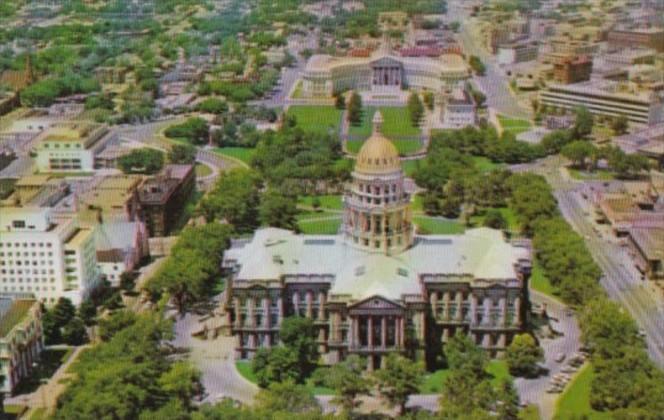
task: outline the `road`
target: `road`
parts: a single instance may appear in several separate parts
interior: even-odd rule
[[[475,20],[469,16],[468,10],[464,8],[462,0],[449,1],[448,17],[461,23],[459,35],[459,40],[462,45],[464,53],[468,56],[474,55],[480,58],[487,68],[484,76],[474,76],[473,81],[486,96],[488,106],[494,109],[500,114],[516,118],[530,119],[530,112],[520,106],[509,85],[509,80],[497,64],[494,56],[487,51],[481,44],[478,33],[473,31]]]
[[[549,158],[535,165],[520,165],[517,170],[531,170],[544,176],[553,188],[562,214],[575,230],[585,238],[587,247],[604,274],[600,281],[610,298],[622,304],[645,332],[649,356],[658,365],[664,368],[664,304],[658,295],[650,292],[646,281],[641,280],[641,275],[635,267],[625,248],[621,247],[608,233],[603,233],[592,219],[592,205],[580,194],[581,182],[570,180],[562,175],[560,169],[560,158]]]

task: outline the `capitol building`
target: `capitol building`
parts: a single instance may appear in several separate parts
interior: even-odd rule
[[[439,57],[403,57],[392,52],[388,42],[383,42],[380,48],[368,57],[338,57],[327,55],[313,55],[308,61],[302,75],[302,98],[328,98],[339,92],[350,90],[365,91],[380,95],[394,94],[402,90],[411,89],[427,90],[438,92],[454,88],[469,77],[468,69],[460,55],[454,54],[444,54]]]
[[[259,348],[278,344],[280,324],[285,317],[300,316],[311,318],[317,327],[319,347],[326,363],[335,363],[351,353],[367,357],[369,370],[380,367],[384,356],[392,351],[407,354],[428,362],[433,361],[447,340],[460,330],[470,335],[480,345],[493,353],[505,349],[514,335],[525,329],[528,305],[527,284],[531,269],[530,247],[526,242],[507,241],[501,231],[485,228],[471,229],[460,235],[418,235],[412,221],[411,198],[404,188],[404,177],[397,149],[381,132],[382,116],[376,112],[372,136],[361,147],[344,200],[345,209],[342,225],[337,235],[301,235],[284,229],[266,228],[257,230],[252,238],[235,241],[224,257],[223,265],[229,274],[224,305],[230,331],[236,340],[236,358],[251,358]]]

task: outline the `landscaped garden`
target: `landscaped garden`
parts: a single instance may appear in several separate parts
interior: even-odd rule
[[[527,120],[511,118],[505,116],[499,115],[498,119],[503,130],[507,131],[512,132],[515,136],[531,129],[531,123]]]
[[[433,217],[420,215],[413,218],[413,222],[418,228],[418,233],[423,234],[460,234],[464,232],[465,228],[462,224],[455,220],[450,220],[438,217]]]
[[[252,369],[252,363],[249,361],[236,361],[236,367],[240,375],[252,383],[257,384],[258,381]],[[310,390],[313,395],[333,395],[334,391],[329,388],[314,385],[311,378],[306,381],[305,386]]]
[[[298,227],[303,234],[321,234],[329,235],[336,234],[339,230],[342,220],[342,216],[339,212],[319,211],[302,211],[297,216]]]
[[[398,151],[401,156],[411,155],[417,152],[422,148],[422,144],[420,140],[416,139],[397,139],[391,138],[392,143],[394,144]],[[348,153],[357,154],[362,146],[364,142],[363,140],[349,140],[347,144]]]
[[[246,165],[250,165],[252,159],[255,154],[256,150],[255,148],[231,147],[224,147],[222,148],[215,148],[214,151],[219,154],[236,159],[246,164]]]
[[[289,107],[287,115],[295,117],[297,126],[306,131],[312,131],[326,133],[330,132],[337,134],[341,123],[342,111],[332,106],[313,106],[296,105]]]
[[[425,376],[423,384],[420,388],[420,392],[423,394],[432,394],[441,393],[444,379],[452,372],[448,369],[442,369],[429,373]],[[492,377],[492,385],[497,386],[505,379],[509,379],[510,376],[506,362],[502,360],[495,359],[490,361],[486,369],[486,370]]]
[[[556,290],[544,273],[540,265],[535,260],[533,267],[529,283],[532,289],[547,295],[554,297],[556,297]]]
[[[507,223],[507,230],[513,232],[519,232],[519,225],[516,216],[511,208],[507,207],[501,207],[494,210],[498,210]],[[483,226],[486,215],[486,213],[481,213],[471,217],[470,221],[473,226]]]
[[[421,131],[419,127],[414,127],[411,122],[407,107],[365,107],[362,113],[362,122],[358,125],[350,125],[349,130],[349,136],[354,139],[358,138],[365,139],[369,137],[373,129],[372,120],[376,111],[380,111],[383,117],[382,131],[385,136],[391,139],[401,137],[416,137],[420,135]]]
[[[576,377],[569,383],[557,403],[557,409],[556,418],[564,419],[571,418],[586,418],[590,420],[601,420],[613,418],[609,413],[603,413],[592,409],[590,402],[591,384],[593,379],[594,373],[592,365],[585,365],[578,373]]]
[[[195,170],[196,176],[197,178],[206,177],[212,174],[212,170],[208,165],[200,163],[196,163]]]

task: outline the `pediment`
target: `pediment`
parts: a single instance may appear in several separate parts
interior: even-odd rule
[[[358,310],[378,310],[403,309],[403,306],[391,300],[379,295],[375,295],[364,299],[350,306],[349,309]]]
[[[388,56],[384,56],[373,61],[369,64],[373,67],[401,67],[402,63],[396,59]]]

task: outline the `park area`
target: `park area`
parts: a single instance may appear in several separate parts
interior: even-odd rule
[[[531,129],[531,125],[529,121],[521,119],[510,118],[505,116],[499,115],[498,118],[499,122],[503,129],[505,131],[513,133],[516,136]]]
[[[220,148],[218,147],[213,150],[217,153],[226,157],[240,161],[248,166],[251,164],[252,159],[255,154],[255,148],[233,147],[226,147]]]
[[[296,125],[306,131],[310,131],[322,133],[329,133],[338,134],[342,116],[342,111],[332,106],[316,106],[294,105],[287,110],[288,116],[296,117]]]
[[[370,135],[372,131],[372,119],[375,112],[379,110],[383,116],[383,121],[382,130],[383,134],[393,142],[402,156],[414,154],[420,150],[422,146],[420,139],[421,131],[419,127],[413,127],[406,107],[367,107],[363,110],[361,123],[357,125],[350,125],[348,133],[348,139],[347,148],[350,153],[356,154],[360,149],[363,143]]]

